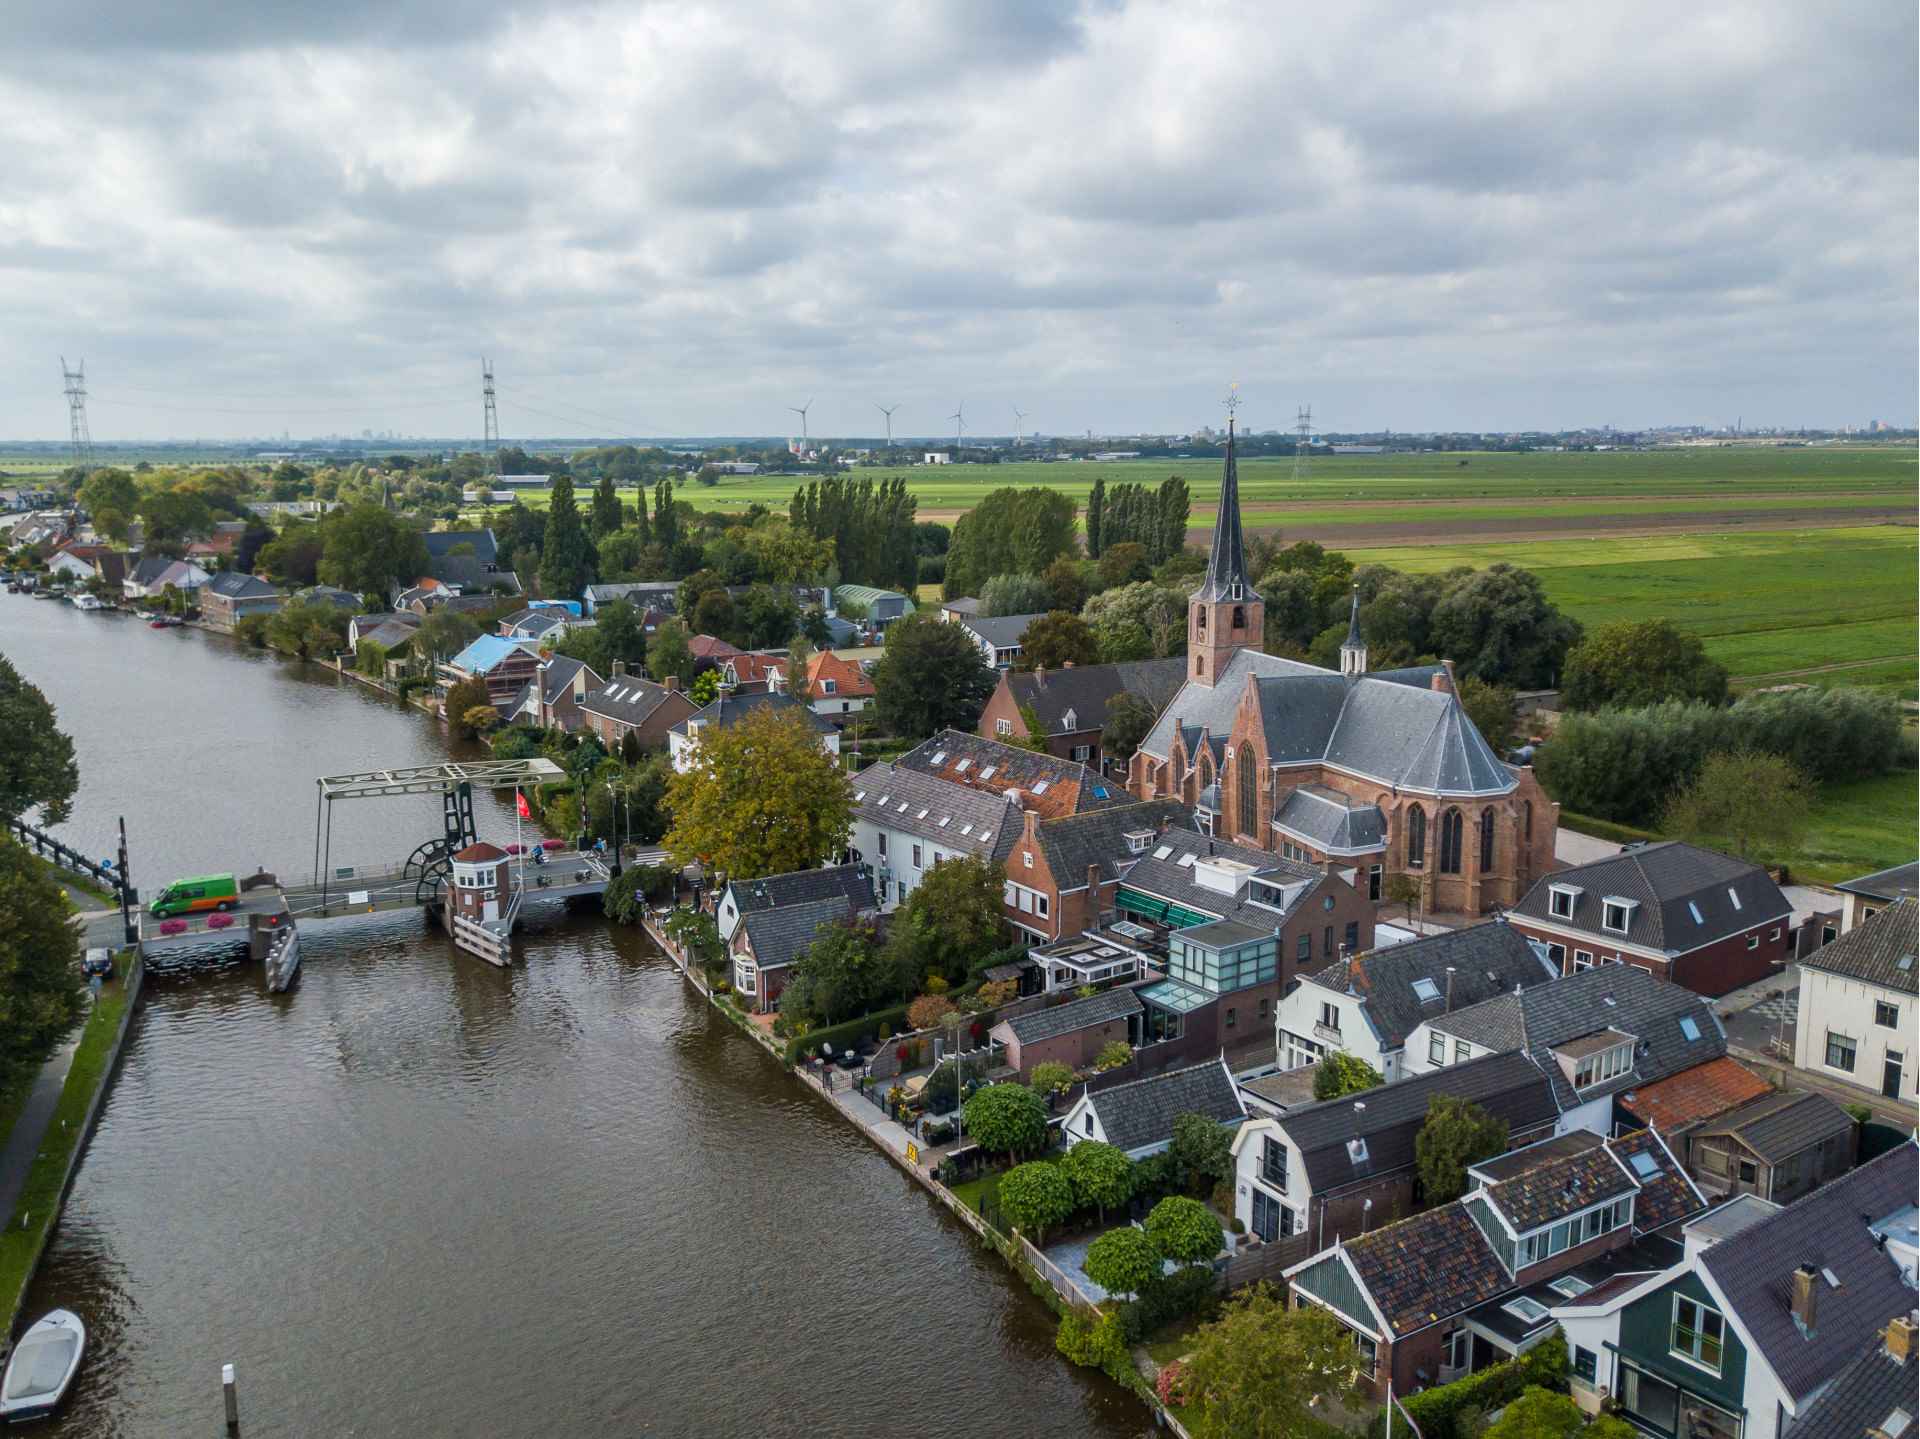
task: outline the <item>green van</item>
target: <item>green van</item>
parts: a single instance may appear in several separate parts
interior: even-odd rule
[[[239,892],[234,874],[224,874],[179,879],[165,887],[149,906],[151,915],[160,918],[207,910],[229,911],[239,904]]]

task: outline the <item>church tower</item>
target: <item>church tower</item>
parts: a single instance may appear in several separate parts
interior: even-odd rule
[[[1340,651],[1341,674],[1349,679],[1358,678],[1366,672],[1368,660],[1367,650],[1360,631],[1359,614],[1360,602],[1356,583],[1353,595],[1349,631]]]
[[[1265,606],[1247,579],[1238,493],[1234,419],[1230,416],[1218,511],[1208,566],[1202,585],[1190,596],[1188,678],[1211,687],[1239,649],[1261,647]]]

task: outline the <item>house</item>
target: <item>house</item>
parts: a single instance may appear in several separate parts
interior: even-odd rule
[[[272,585],[253,575],[237,571],[224,571],[209,578],[198,594],[202,619],[212,628],[231,633],[242,619],[252,615],[269,615],[278,611],[283,602],[280,592]]]
[[[1794,1427],[1795,1439],[1887,1439],[1912,1430],[1916,1390],[1920,1385],[1920,1367],[1915,1363],[1917,1316],[1913,1313],[1891,1320],[1879,1339],[1840,1373]]]
[[[1856,1137],[1854,1121],[1835,1101],[1820,1092],[1780,1092],[1766,1094],[1697,1126],[1689,1137],[1689,1152],[1683,1159],[1702,1191],[1710,1195],[1749,1194],[1785,1205],[1853,1168]]]
[[[1526,1352],[1552,1334],[1551,1306],[1561,1298],[1604,1291],[1621,1277],[1677,1260],[1681,1247],[1654,1232],[1700,1211],[1706,1204],[1657,1137],[1641,1130],[1618,1138],[1569,1145],[1556,1138],[1469,1168],[1470,1191],[1458,1200],[1328,1246],[1285,1270],[1295,1304],[1323,1307],[1352,1333],[1361,1355],[1361,1381],[1377,1398],[1442,1384]]]
[[[211,577],[209,572],[187,561],[163,556],[149,556],[140,560],[126,575],[122,585],[126,597],[135,599],[159,597],[170,589],[188,595],[195,594]]]
[[[703,634],[691,636],[687,644],[698,669],[700,661],[710,660],[717,669],[724,660],[745,653],[741,649],[717,637]]]
[[[961,597],[950,600],[942,601],[938,608],[937,615],[940,622],[949,623],[981,614],[985,603],[977,597]]]
[[[1842,895],[1841,933],[1850,931],[1901,896],[1920,892],[1920,863],[1909,862],[1905,864],[1846,881],[1834,886]]]
[[[497,632],[504,637],[551,645],[566,634],[570,628],[580,627],[582,622],[576,613],[555,602],[537,602],[504,615],[498,622]]]
[[[1728,1055],[1620,1093],[1615,1104],[1627,1123],[1656,1129],[1697,1181],[1701,1176],[1691,1160],[1691,1136],[1699,1127],[1774,1091],[1773,1086]]]
[[[670,677],[664,685],[627,673],[625,661],[613,661],[613,674],[602,685],[588,690],[576,700],[582,728],[596,735],[610,752],[621,746],[629,733],[637,734],[642,746],[651,749],[667,745],[669,732],[699,709],[677,685],[677,677]]]
[[[1681,842],[1664,841],[1623,850],[1620,854],[1555,873],[1536,882],[1509,914],[1514,926],[1547,946],[1549,956],[1565,974],[1608,963],[1631,965],[1711,997],[1768,977],[1791,958],[1791,904],[1765,870],[1751,863]]]
[[[729,943],[733,988],[755,1013],[774,1013],[796,962],[823,929],[856,922],[870,907],[842,892],[825,897],[744,913]]]
[[[585,724],[581,703],[588,693],[601,689],[605,681],[581,660],[563,656],[554,656],[539,662],[534,676],[515,698],[507,714],[510,723],[523,721],[541,729],[557,729],[576,734]]]
[[[668,746],[676,771],[685,772],[693,768],[702,735],[708,728],[728,728],[750,714],[766,710],[798,713],[819,736],[822,750],[837,761],[839,753],[839,732],[805,706],[785,694],[765,693],[740,696],[722,695],[703,708],[672,724],[668,731]]]
[[[841,657],[830,650],[819,650],[809,658],[806,668],[807,702],[821,717],[837,722],[865,711],[875,702],[875,688],[867,672],[857,661]]]
[[[1276,1116],[1258,1101],[1235,1137],[1235,1216],[1267,1243],[1296,1235],[1311,1236],[1312,1248],[1404,1218],[1415,1208],[1415,1143],[1433,1097],[1447,1093],[1473,1102],[1507,1124],[1511,1148],[1554,1136],[1561,1115],[1548,1079],[1527,1056],[1511,1053],[1491,1056],[1443,1074],[1431,1074],[1335,1099],[1302,1104]]]
[[[1024,636],[1031,623],[1045,616],[1039,613],[1019,615],[989,617],[982,615],[963,616],[955,621],[967,634],[981,653],[987,665],[1003,671],[1012,666],[1022,653]]]
[[[915,613],[915,604],[909,596],[899,592],[855,584],[843,584],[833,589],[832,596],[835,608],[843,611],[850,605],[864,612],[863,624],[875,633],[883,633],[895,623]]]
[[[1110,701],[1125,693],[1138,696],[1157,714],[1176,696],[1185,675],[1185,660],[1177,657],[1160,660],[1079,666],[1070,662],[1053,670],[1042,666],[1030,672],[1002,671],[995,690],[982,711],[978,733],[1002,739],[1041,738],[1050,754],[1088,764],[1105,774],[1111,770],[1102,738]]]
[[[0,512],[21,513],[53,505],[57,497],[55,491],[23,486],[0,487]]]
[[[1893,1321],[1907,1318],[1915,1308],[1917,1165],[1913,1145],[1906,1143],[1785,1207],[1744,1195],[1681,1227],[1682,1248],[1672,1261],[1565,1298],[1550,1308],[1570,1347],[1574,1396],[1590,1410],[1610,1402],[1639,1429],[1676,1439],[1776,1439],[1800,1432],[1852,1365],[1876,1349]]]
[[[1013,841],[1006,854],[1005,905],[1009,924],[1026,939],[1050,944],[1093,929],[1114,904],[1118,882],[1142,853],[1138,836],[1154,834],[1165,825],[1184,825],[1190,816],[1172,801],[1100,807],[1048,818],[1038,806],[1021,800]]]
[[[1916,987],[1916,953],[1920,953],[1920,901],[1903,894],[1801,962],[1794,1061],[1798,1067],[1858,1086],[1909,1106],[1920,1100],[1920,1055],[1914,1054],[1920,999]]]
[[[671,614],[677,603],[678,581],[641,581],[637,582],[605,583],[588,585],[583,592],[583,602],[586,614],[593,617],[601,606],[616,601],[624,601],[641,610],[654,609]]]
[[[1084,998],[1016,1015],[993,1026],[991,1038],[1004,1047],[1005,1063],[1017,1071],[1021,1082],[1028,1082],[1035,1066],[1052,1061],[1077,1071],[1090,1067],[1106,1046],[1116,1041],[1133,1046],[1143,1008],[1131,989],[1119,986]]]
[[[1404,1070],[1416,1074],[1459,1065],[1486,1054],[1518,1051],[1530,1055],[1553,1082],[1564,1125],[1606,1133],[1614,1125],[1614,1097],[1726,1055],[1726,1037],[1710,1005],[1697,994],[1632,967],[1609,964],[1426,1019],[1409,1035],[1403,1051]]]
[[[56,575],[84,583],[98,578],[114,584],[123,584],[126,572],[125,556],[107,545],[90,545],[68,542],[59,547],[48,559],[47,566],[50,577]]]
[[[1093,1091],[1089,1085],[1063,1116],[1061,1131],[1066,1148],[1088,1139],[1111,1144],[1136,1160],[1164,1151],[1171,1144],[1175,1120],[1187,1114],[1201,1114],[1223,1125],[1237,1125],[1245,1116],[1243,1101],[1223,1060],[1215,1059]]]
[[[414,585],[400,587],[402,592],[423,587],[428,578],[455,595],[520,594],[523,586],[514,573],[500,564],[496,540],[490,529],[456,531],[432,531],[421,535],[429,556],[427,575],[415,578]],[[402,604],[401,598],[396,597],[396,608]]]
[[[1303,982],[1281,1000],[1276,1018],[1280,1063],[1289,1069],[1312,1064],[1335,1050],[1359,1058],[1390,1082],[1403,1077],[1402,1052],[1408,1034],[1430,1015],[1469,1006],[1518,988],[1537,985],[1559,976],[1538,947],[1512,926],[1496,919],[1352,956],[1301,976]]]
[[[871,875],[865,864],[849,863],[743,881],[730,881],[716,905],[716,923],[723,941],[731,941],[742,915],[840,896],[845,897],[858,912],[877,911]]]
[[[396,629],[417,631],[422,621],[421,616],[409,610],[390,611],[357,614],[349,618],[348,637],[350,651],[356,651],[362,638],[371,638],[391,649],[397,647],[385,637]]]
[[[1025,989],[1035,993],[1051,993],[1066,989],[1102,988],[1164,973],[1165,935],[1154,928],[1117,920],[1088,928],[1058,943],[1030,948],[1022,961],[1012,966]]]
[[[303,603],[329,605],[352,614],[358,613],[365,607],[362,597],[350,591],[328,585],[317,585],[296,591],[294,598]]]
[[[782,693],[788,690],[790,657],[784,653],[746,652],[728,657],[720,663],[721,681],[736,693]]]
[[[208,536],[189,542],[184,557],[212,568],[228,564],[237,553],[246,528],[245,520],[215,521],[212,531]]]
[[[494,635],[482,635],[440,667],[440,681],[445,688],[472,679],[483,680],[494,706],[504,708],[535,675],[541,657],[531,644]]]

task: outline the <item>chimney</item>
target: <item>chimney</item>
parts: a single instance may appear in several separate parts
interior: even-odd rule
[[[1453,991],[1455,970],[1455,966],[1446,966],[1445,1012],[1450,1014],[1452,1010]]]
[[[1450,659],[1441,660],[1442,670],[1434,674],[1431,680],[1431,689],[1451,694],[1457,694],[1453,665]]]
[[[1884,1332],[1884,1346],[1886,1354],[1897,1363],[1906,1364],[1915,1354],[1916,1326],[1916,1315],[1911,1313],[1892,1319]]]
[[[1037,811],[1029,809],[1024,811],[1022,815],[1024,841],[1031,846],[1037,844],[1037,827],[1039,816]]]
[[[679,690],[679,677],[676,675],[668,675],[663,682],[663,686],[668,692],[673,692]]]
[[[1790,1311],[1796,1325],[1804,1335],[1811,1336],[1816,1330],[1820,1274],[1811,1263],[1802,1263],[1792,1272]]]
[[[611,662],[612,678],[620,678],[625,676],[627,668],[626,661],[620,659],[616,659]]]
[[[1035,666],[1034,672],[1036,687],[1044,690],[1046,686],[1046,667],[1043,663]]]

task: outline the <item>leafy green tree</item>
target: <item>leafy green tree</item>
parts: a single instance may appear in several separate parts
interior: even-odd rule
[[[619,531],[624,523],[623,507],[618,497],[613,476],[609,473],[602,475],[595,492],[590,519],[591,536],[597,542]]]
[[[875,933],[870,926],[855,924],[822,925],[811,944],[795,959],[792,975],[781,997],[781,1011],[825,1026],[866,1013],[885,997],[885,982],[878,956]]]
[[[376,502],[363,502],[329,513],[321,523],[322,549],[315,573],[321,582],[360,594],[384,593],[395,586],[406,585],[428,573],[430,563],[426,545],[419,532]]]
[[[1078,615],[1092,593],[1081,561],[1063,555],[1052,562],[1041,576],[1049,592],[1049,601],[1040,608],[1045,611],[1063,611]]]
[[[1299,571],[1275,570],[1260,581],[1259,586],[1265,605],[1263,639],[1265,647],[1271,653],[1304,655],[1324,626],[1313,575]]]
[[[320,525],[310,521],[290,520],[277,536],[262,546],[254,557],[254,572],[288,585],[304,587],[317,583],[319,566],[324,552],[325,537]]]
[[[1568,652],[1561,689],[1566,708],[1591,711],[1605,706],[1640,707],[1671,699],[1723,703],[1728,691],[1728,672],[1708,656],[1700,637],[1678,630],[1670,621],[1663,620],[1623,621],[1602,625],[1587,634]]]
[[[1105,486],[1103,477],[1096,477],[1087,501],[1085,525],[1087,554],[1095,559],[1101,558],[1103,547],[1103,523],[1105,503]]]
[[[992,576],[1010,573],[1040,574],[1058,556],[1076,551],[1075,504],[1065,493],[1037,487],[1024,490],[1003,487],[986,496],[955,524],[948,552],[943,596],[950,598],[979,593]]]
[[[894,912],[889,923],[888,962],[901,995],[916,993],[930,976],[956,985],[1002,942],[1003,865],[979,855],[948,859],[926,871],[908,898]]]
[[[1046,1229],[1069,1218],[1075,1208],[1071,1185],[1056,1164],[1034,1161],[1016,1166],[1000,1177],[997,1194],[1002,1212],[1009,1222],[1022,1231],[1033,1234],[1037,1245],[1044,1246]],[[969,1124],[973,1104],[980,1096],[968,1102]]]
[[[355,667],[359,673],[375,678],[384,676],[389,654],[386,646],[369,639],[362,639],[354,651]]]
[[[140,501],[139,490],[131,475],[116,467],[104,467],[90,472],[78,491],[77,500],[90,516],[97,531],[118,543],[125,542]]]
[[[576,598],[593,579],[596,560],[592,544],[580,517],[570,478],[559,476],[553,482],[538,574],[542,588],[549,597],[561,599]]]
[[[1154,725],[1157,716],[1151,704],[1134,691],[1124,691],[1111,697],[1107,703],[1102,743],[1106,756],[1123,763],[1129,761]]]
[[[624,600],[615,600],[598,606],[593,626],[568,630],[555,647],[559,653],[581,660],[603,678],[611,678],[615,661],[625,661],[630,673],[639,674],[644,668],[649,641],[640,610]]]
[[[1074,1079],[1072,1067],[1056,1061],[1044,1061],[1036,1065],[1029,1076],[1028,1082],[1035,1091],[1045,1097],[1063,1093],[1072,1086]]]
[[[442,710],[452,736],[457,739],[473,738],[476,730],[467,717],[482,707],[492,708],[485,681],[475,678],[461,681],[451,686],[442,701]]]
[[[1050,608],[1053,596],[1052,587],[1041,575],[1022,573],[1006,573],[992,576],[982,588],[980,597],[984,614],[997,617],[1039,613]]]
[[[1564,668],[1567,652],[1582,636],[1578,623],[1562,614],[1547,598],[1540,580],[1533,573],[1504,564],[1465,575],[1447,587],[1432,610],[1429,640],[1442,657],[1454,660],[1458,674],[1516,688],[1543,688],[1553,686]]]
[[[1459,680],[1458,697],[1469,718],[1494,750],[1503,754],[1511,745],[1515,728],[1514,709],[1514,694],[1512,690],[1469,677]]]
[[[1320,1061],[1314,1076],[1314,1099],[1319,1100],[1334,1099],[1376,1087],[1382,1083],[1382,1075],[1364,1061],[1343,1051],[1332,1051]]]
[[[851,798],[844,780],[801,710],[759,709],[727,727],[704,726],[689,769],[673,776],[664,803],[673,820],[665,843],[676,865],[698,862],[738,880],[817,867],[846,842]]]
[[[268,643],[282,652],[306,658],[327,658],[346,649],[350,618],[340,607],[324,602],[295,600],[287,603],[268,617],[266,631]]]
[[[704,707],[712,702],[718,697],[720,677],[718,669],[708,669],[697,674],[687,690],[688,698],[697,706]]]
[[[0,735],[5,737],[0,746],[0,818],[20,818],[38,805],[43,825],[56,826],[70,818],[72,801],[80,780],[72,740],[57,727],[55,709],[38,688],[23,678],[5,656],[0,654]]]
[[[683,686],[692,681],[693,661],[686,626],[677,620],[666,620],[658,626],[647,648],[647,672],[662,685],[670,679],[676,679]]]
[[[1810,824],[1819,789],[1789,760],[1779,755],[1731,750],[1708,756],[1694,781],[1673,793],[1663,810],[1658,829],[1668,837],[1727,849],[1752,862],[1794,854]]]
[[[702,595],[691,614],[691,622],[695,633],[733,640],[736,636],[737,622],[732,597],[723,589],[712,589]]]
[[[941,623],[927,614],[917,614],[891,627],[884,655],[872,671],[877,717],[890,732],[903,738],[922,739],[948,727],[971,732],[998,679],[961,626]]]
[[[1266,1284],[1259,1284],[1227,1301],[1220,1318],[1198,1330],[1195,1347],[1186,1362],[1185,1379],[1189,1400],[1182,1421],[1195,1439],[1289,1439],[1318,1430],[1312,1404],[1323,1397],[1336,1403],[1353,1392],[1360,1362],[1351,1337],[1331,1314],[1315,1304],[1292,1309]]]
[[[1029,625],[1022,640],[1022,653],[1014,667],[1028,672],[1038,668],[1058,669],[1070,664],[1085,665],[1098,664],[1100,659],[1098,643],[1092,629],[1076,615],[1061,610],[1043,615]]]
[[[1123,1150],[1103,1142],[1083,1138],[1066,1151],[1059,1163],[1073,1186],[1077,1205],[1094,1205],[1103,1223],[1107,1210],[1124,1204],[1133,1194],[1135,1186],[1135,1166]]]
[[[1212,1188],[1231,1179],[1233,1172],[1231,1149],[1232,1135],[1226,1126],[1203,1114],[1189,1113],[1175,1117],[1169,1150],[1190,1186],[1210,1192]]]
[[[1132,541],[1109,546],[1100,556],[1098,573],[1104,587],[1110,588],[1149,580],[1153,574],[1146,546]]]
[[[1047,1138],[1047,1111],[1044,1102],[1027,1086],[1009,1082],[985,1086],[967,1099],[963,1108],[964,1128],[979,1145],[989,1150],[1007,1154],[1009,1159],[1040,1148]],[[1072,1200],[1070,1185],[1067,1190],[1069,1213]]]
[[[206,499],[197,493],[177,486],[170,490],[152,490],[142,496],[137,507],[142,526],[146,551],[150,554],[181,555],[190,540],[203,537],[212,531],[213,516]]]
[[[480,635],[479,627],[464,613],[440,607],[428,613],[415,633],[413,648],[416,656],[431,662],[444,660],[460,653]]]
[[[17,1083],[41,1063],[82,1012],[79,931],[68,922],[69,910],[59,883],[27,850],[10,837],[0,833],[0,998],[0,1082]],[[11,747],[0,747],[0,769],[11,779]]]
[[[1383,899],[1390,905],[1402,906],[1404,917],[1411,919],[1414,905],[1421,900],[1422,892],[1420,881],[1411,874],[1401,871],[1387,875],[1383,890]]]
[[[1224,1247],[1224,1231],[1216,1214],[1203,1202],[1183,1196],[1171,1196],[1158,1202],[1149,1213],[1144,1224],[1147,1236],[1161,1255],[1177,1263],[1194,1264],[1211,1262]]]
[[[1482,1432],[1481,1439],[1635,1439],[1639,1431],[1625,1421],[1611,1414],[1601,1414],[1589,1420],[1570,1395],[1556,1392],[1536,1385],[1527,1387],[1518,1398],[1507,1405],[1499,1418]]]
[[[1088,1247],[1084,1262],[1086,1276],[1109,1295],[1138,1295],[1161,1275],[1163,1261],[1152,1242],[1143,1231],[1131,1225],[1111,1230],[1094,1239]]]
[[[1509,1136],[1508,1124],[1477,1105],[1456,1095],[1436,1094],[1430,1098],[1427,1115],[1415,1139],[1416,1169],[1425,1203],[1430,1206],[1447,1203],[1466,1192],[1468,1166],[1505,1152]]]
[[[1081,616],[1095,633],[1102,663],[1162,658],[1184,653],[1187,616],[1187,595],[1144,581],[1108,590],[1090,599]]]

